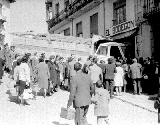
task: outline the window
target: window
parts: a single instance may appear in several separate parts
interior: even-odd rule
[[[90,16],[90,35],[96,34],[97,36],[98,34],[98,13],[93,14],[95,15]]]
[[[82,22],[80,22],[76,24],[76,36],[78,37],[82,37],[83,36],[82,27]]]
[[[119,46],[111,46],[110,55],[110,56],[114,56],[115,59],[116,57],[116,59],[120,57],[121,59],[122,56],[118,47]]]
[[[68,28],[64,30],[64,35],[66,36],[70,36],[70,28]]]
[[[58,2],[55,6],[55,14],[58,15],[59,13],[59,4]]]
[[[113,25],[116,25],[122,23],[126,21],[126,0],[119,0],[113,4]]]
[[[69,0],[65,0],[64,3],[64,8],[66,9],[69,5]]]
[[[100,46],[97,52],[98,55],[105,55],[106,56],[108,52],[108,47],[106,46]]]
[[[52,15],[53,17],[52,12],[52,3],[46,5],[47,9],[47,20],[48,20],[52,19]]]

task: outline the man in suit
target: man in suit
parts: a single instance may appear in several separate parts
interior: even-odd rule
[[[129,70],[130,76],[132,80],[134,88],[134,96],[136,94],[139,94],[140,95],[142,91],[142,89],[140,81],[142,77],[142,65],[138,63],[137,64],[137,59],[135,59],[137,58],[133,59],[133,64],[130,65]],[[137,92],[137,86],[138,88],[138,93]]]
[[[108,64],[106,64],[105,69],[105,81],[106,85],[105,83],[105,90],[106,88],[109,92],[110,90],[110,97],[112,100],[113,96],[113,92],[114,86],[113,88],[114,80],[114,73],[116,73],[116,65],[114,63],[114,58],[109,58],[108,60]]]
[[[87,66],[85,70],[84,69],[80,70],[81,69],[81,65],[80,63],[76,63],[74,66],[75,70],[76,70],[76,74],[73,78],[71,82],[71,86],[69,99],[68,101],[67,108],[69,108],[72,104],[73,101],[73,105],[76,111],[75,116],[75,124],[78,125],[83,125],[88,124],[87,121],[86,116],[88,111],[89,105],[91,102],[91,96],[94,91],[94,87],[92,83],[91,79],[86,70],[87,70]]]

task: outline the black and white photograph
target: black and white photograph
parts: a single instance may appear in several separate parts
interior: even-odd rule
[[[160,127],[160,0],[0,0],[0,127],[5,128],[52,128],[57,126],[68,127],[76,127],[77,125],[91,127],[125,127],[129,128],[134,127]]]

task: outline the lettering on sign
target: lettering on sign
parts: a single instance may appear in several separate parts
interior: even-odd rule
[[[135,27],[135,22],[133,21],[129,21],[125,22],[121,24],[111,27],[113,28],[107,29],[106,30],[106,34],[105,32],[106,36],[112,36],[113,36],[113,35],[121,33],[132,29]]]

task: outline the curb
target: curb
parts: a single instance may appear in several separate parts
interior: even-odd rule
[[[132,105],[140,108],[146,110],[155,114],[157,114],[159,113],[153,110],[151,110],[147,108],[134,103],[128,101],[117,97],[113,97],[116,99],[121,100],[121,101]]]

